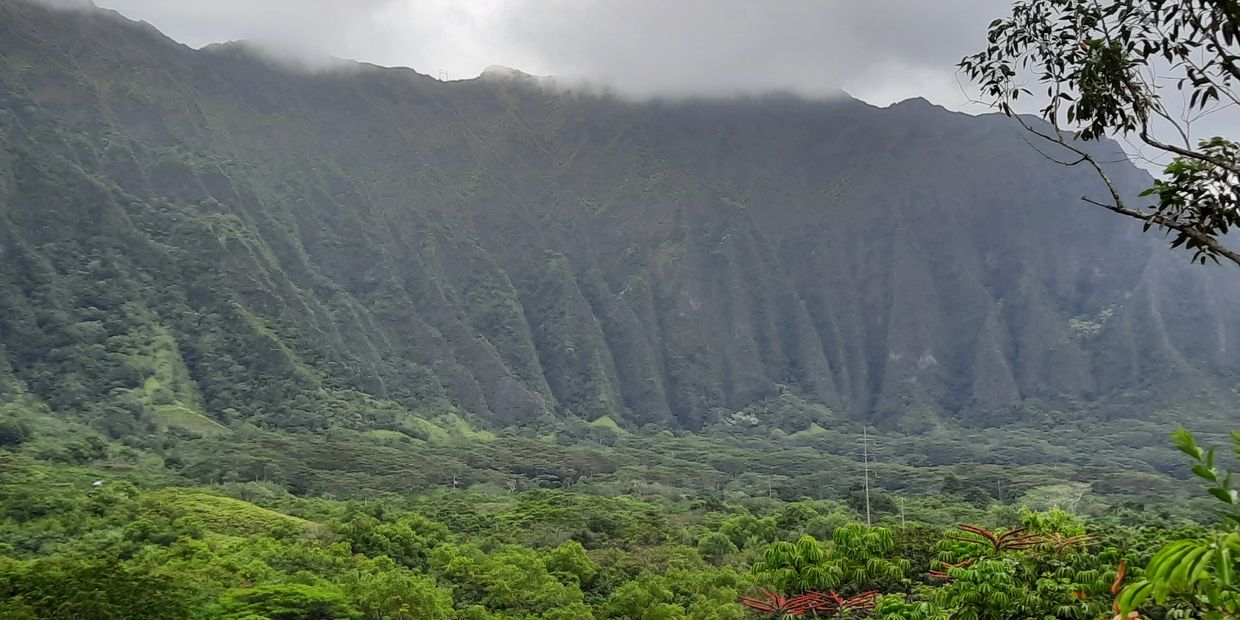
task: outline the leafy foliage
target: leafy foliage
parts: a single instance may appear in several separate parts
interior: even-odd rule
[[[233,45],[192,51],[134,24],[95,11],[53,12],[34,3],[5,1],[0,13],[0,126],[6,163],[0,175],[0,407],[29,421],[46,413],[138,449],[154,434],[212,437],[227,448],[255,428],[294,434],[354,433],[385,442],[418,485],[438,474],[399,448],[513,433],[579,444],[621,445],[637,431],[783,435],[800,444],[837,441],[865,421],[912,436],[934,428],[975,431],[1005,424],[1040,433],[1064,420],[1151,420],[1169,407],[1228,399],[1240,343],[1211,352],[1191,339],[1196,322],[1164,319],[1186,313],[1240,335],[1240,318],[1223,310],[1240,298],[1240,286],[1153,262],[1147,244],[1118,234],[1110,221],[1077,214],[1071,193],[1095,186],[1092,178],[1049,165],[989,119],[964,119],[913,101],[881,110],[847,101],[702,101],[650,104],[550,93],[525,81],[496,78],[449,83],[368,67],[311,76],[286,70]],[[216,471],[190,470],[204,481],[276,480],[305,472],[240,457]],[[904,452],[932,463],[971,456],[941,437]],[[1024,439],[1007,451],[969,450],[991,459],[1063,461]],[[891,190],[894,177],[928,189],[912,199]],[[548,487],[582,475],[524,474]],[[715,141],[750,145],[721,160]],[[1058,451],[1091,456],[1078,437]],[[1217,305],[1190,302],[1204,290],[1220,297]],[[85,464],[93,454],[77,449],[63,458]],[[898,150],[883,146],[890,135],[908,143]],[[1137,290],[1139,272],[1157,283]]]
[[[0,447],[12,447],[19,446],[30,438],[31,434],[31,430],[28,424],[20,420],[8,419],[4,420],[0,420]]]
[[[874,600],[878,597],[878,592],[868,592],[847,599],[833,591],[825,594],[811,591],[791,597],[773,593],[767,590],[761,590],[762,597],[741,597],[741,602],[748,608],[757,612],[770,615],[774,618],[797,617],[809,614],[816,617],[851,616],[869,611],[874,608]]]
[[[223,594],[219,605],[222,618],[229,620],[241,620],[257,618],[268,618],[272,620],[356,620],[362,615],[352,608],[343,594],[330,589],[298,584],[273,584],[227,591]]]
[[[270,482],[227,483],[191,488],[149,488],[155,479],[119,480],[114,470],[96,487],[97,474],[69,465],[5,451],[0,458],[0,611],[12,618],[221,618],[555,619],[742,620],[746,612],[851,617],[870,614],[883,618],[1097,618],[1110,612],[1127,564],[1150,566],[1134,572],[1132,585],[1162,582],[1160,564],[1182,566],[1177,558],[1199,540],[1235,540],[1196,528],[1183,531],[1125,519],[1121,513],[1089,517],[1060,510],[1030,511],[997,504],[982,512],[965,502],[945,507],[937,497],[910,498],[905,509],[934,523],[900,523],[896,514],[882,514],[884,525],[866,527],[843,503],[819,500],[790,502],[764,496],[687,500],[683,496],[609,497],[584,484],[572,489],[516,491],[486,486],[348,501],[292,495]],[[1166,596],[1145,598],[1141,611],[1150,617],[1226,603],[1228,595],[1189,597],[1185,588],[1208,584],[1171,575]],[[940,531],[963,510],[987,523]],[[1207,463],[1210,454],[1181,439],[1181,447]],[[1217,569],[1219,551],[1204,574],[1226,579]],[[1208,483],[1225,486],[1227,476],[1220,469]],[[151,476],[152,470],[140,466],[129,474]]]
[[[832,543],[825,549],[813,536],[805,535],[795,542],[779,541],[768,546],[762,553],[761,559],[752,569],[761,582],[767,583],[782,592],[798,593],[847,587],[854,590],[900,583],[908,566],[907,561],[889,556],[894,548],[891,531],[885,528],[872,528],[857,524],[849,524],[835,529]]]
[[[1043,542],[1043,538],[1039,533],[1025,534],[1028,528],[1021,528],[1000,532],[993,532],[981,527],[965,524],[956,526],[964,534],[949,537],[953,540],[986,547],[988,553],[999,554],[1011,550],[1029,549]]]
[[[1160,604],[1166,603],[1172,594],[1183,594],[1191,598],[1192,605],[1204,611],[1204,617],[1212,620],[1235,617],[1240,611],[1240,582],[1237,578],[1240,566],[1240,497],[1232,485],[1232,470],[1223,471],[1215,464],[1215,448],[1204,449],[1198,445],[1194,436],[1182,428],[1174,436],[1177,448],[1193,460],[1193,473],[1206,482],[1208,492],[1226,506],[1222,515],[1227,526],[1202,536],[1171,541],[1158,550],[1149,561],[1142,576],[1124,589],[1117,603],[1123,613],[1130,612],[1151,599]],[[1240,433],[1232,433],[1235,455],[1240,458]]]
[[[1154,225],[1176,234],[1171,247],[1184,246],[1194,251],[1194,260],[1225,258],[1240,264],[1240,255],[1223,244],[1225,235],[1240,222],[1240,147],[1234,140],[1218,136],[1192,141],[1191,122],[1199,116],[1240,104],[1240,63],[1240,10],[1234,2],[1209,0],[1165,1],[1020,0],[1013,5],[1010,17],[990,23],[987,49],[962,59],[959,67],[980,86],[983,95],[1007,115],[1014,115],[1017,100],[1034,94],[1022,81],[1028,73],[1046,89],[1040,116],[1053,126],[1045,132],[1025,124],[1026,128],[1073,155],[1068,165],[1088,164],[1101,176],[1111,194],[1104,202],[1086,197],[1086,201],[1144,221],[1147,230]],[[1097,154],[1060,136],[1061,121],[1071,127],[1077,139],[1098,140],[1113,134],[1138,137],[1144,144],[1172,156],[1161,179],[1142,195],[1158,197],[1151,210],[1130,207]],[[1176,94],[1187,101],[1187,110],[1178,110],[1163,83],[1174,80]]]

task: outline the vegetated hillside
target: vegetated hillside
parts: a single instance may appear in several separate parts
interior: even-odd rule
[[[957,115],[915,99],[883,110],[852,100],[809,102],[790,97],[643,103],[556,90],[532,79],[498,73],[446,84],[408,70],[348,64],[317,73],[282,68],[236,44],[194,51],[107,11],[56,12],[14,0],[0,2],[0,399],[85,416],[117,436],[151,425],[185,426],[204,433],[239,419],[282,427],[344,426],[422,432],[416,419],[450,410],[500,424],[525,423],[548,414],[694,429],[787,389],[852,416],[909,429],[942,421],[1001,424],[1030,411],[1080,411],[1087,401],[1101,417],[1137,416],[1177,399],[1229,403],[1240,356],[1240,278],[1219,268],[1194,268],[1136,225],[1078,202],[1102,189],[1088,171],[1060,168],[1034,151],[1006,118]],[[1113,174],[1135,194],[1149,178],[1129,164],[1115,164]]]

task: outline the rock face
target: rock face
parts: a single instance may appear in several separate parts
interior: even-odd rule
[[[1115,406],[1130,416],[1182,394],[1225,394],[1240,364],[1240,277],[1220,267],[1192,267],[1157,236],[1078,200],[1103,189],[1086,171],[1054,166],[1029,147],[1007,118],[957,115],[915,99],[883,110],[849,99],[813,102],[788,97],[640,103],[561,91],[514,73],[446,84],[408,70],[349,65],[318,72],[289,70],[233,44],[193,51],[142,25],[98,9],[56,12],[13,0],[0,2],[0,389],[65,412],[143,408],[284,426],[355,424],[371,410],[452,407],[499,424],[519,423],[549,414],[693,428],[785,389],[883,425],[945,420],[1002,424],[1019,403],[1071,409],[1085,402]],[[1150,179],[1126,162],[1112,172],[1134,194]]]

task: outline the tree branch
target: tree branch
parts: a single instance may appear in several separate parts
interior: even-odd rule
[[[1212,5],[1219,10],[1222,15],[1230,24],[1236,32],[1240,32],[1240,4],[1234,0],[1205,0],[1207,4]]]
[[[1213,237],[1190,227],[1156,214],[1144,213],[1126,208],[1122,205],[1111,204],[1082,196],[1082,201],[1107,209],[1114,212],[1147,222],[1151,222],[1169,230],[1173,230],[1189,237],[1207,247],[1214,253],[1240,266],[1240,254],[1226,247]]]
[[[1234,174],[1240,175],[1240,166],[1200,152],[1165,143],[1150,136],[1148,132],[1148,127],[1144,122],[1139,137],[1147,144],[1156,148],[1210,164]]]
[[[1057,127],[1052,126],[1057,134],[1052,136],[1037,130],[1018,115],[1013,115],[1026,131],[1071,151],[1080,157],[1078,161],[1068,164],[1045,155],[1049,159],[1068,165],[1076,165],[1083,162],[1088,163],[1095,171],[1106,187],[1111,197],[1110,203],[1082,196],[1082,201],[1144,222],[1156,224],[1168,230],[1173,230],[1190,238],[1207,248],[1217,256],[1221,256],[1240,267],[1240,252],[1234,251],[1224,245],[1214,237],[1192,226],[1155,213],[1138,211],[1127,206],[1118,189],[1097,158],[1084,149],[1074,145],[1064,139]]]
[[[1219,59],[1219,64],[1223,70],[1230,74],[1236,79],[1240,80],[1240,67],[1228,58],[1227,48],[1218,37],[1218,29],[1207,27],[1201,20],[1201,16],[1190,10],[1186,12],[1188,17],[1203,35],[1207,36],[1215,45]],[[1240,32],[1240,5],[1233,0],[1207,0],[1206,4],[1212,4],[1222,13],[1223,17],[1233,29]]]

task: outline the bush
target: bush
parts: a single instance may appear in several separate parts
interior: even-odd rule
[[[18,447],[30,439],[33,433],[30,428],[24,421],[8,419],[10,420],[0,420],[0,447]]]
[[[234,589],[221,596],[221,609],[224,618],[234,619],[251,618],[268,618],[272,620],[341,620],[357,618],[361,615],[349,605],[345,596],[336,590],[300,584],[271,584],[257,587]]]
[[[697,547],[699,554],[705,559],[716,564],[720,564],[727,555],[738,553],[737,547],[728,536],[718,532],[712,532],[701,537],[698,542]]]

